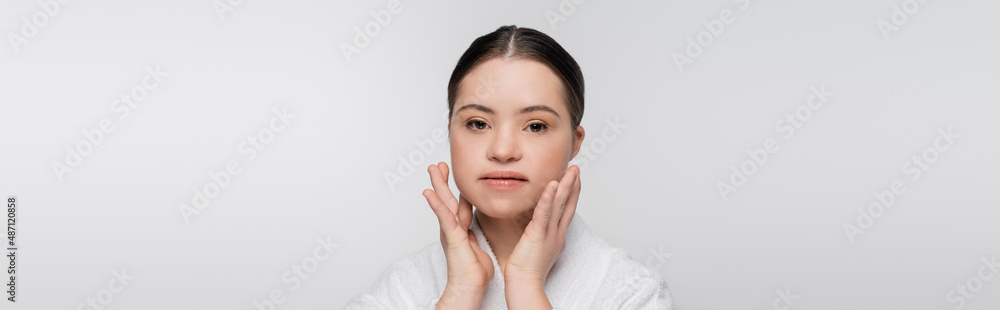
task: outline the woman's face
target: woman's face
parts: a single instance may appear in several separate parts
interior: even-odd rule
[[[548,182],[561,179],[570,161],[578,152],[584,137],[583,127],[573,128],[563,93],[563,86],[559,77],[544,64],[532,60],[494,58],[475,67],[460,81],[449,127],[452,168],[455,181],[460,192],[485,215],[497,218],[529,217]]]

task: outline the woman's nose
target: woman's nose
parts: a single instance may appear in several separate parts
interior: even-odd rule
[[[516,161],[520,159],[521,155],[517,134],[510,130],[502,130],[493,132],[497,133],[492,137],[493,139],[490,145],[487,155],[490,160],[502,162]]]

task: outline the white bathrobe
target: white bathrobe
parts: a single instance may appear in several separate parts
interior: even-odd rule
[[[631,259],[626,251],[611,246],[588,228],[579,215],[575,215],[567,231],[565,249],[550,270],[544,288],[547,298],[555,309],[672,309],[672,300],[663,276]],[[395,262],[380,275],[369,292],[354,297],[345,309],[433,309],[441,296],[447,282],[447,261],[440,241],[435,241],[422,249]],[[494,276],[489,284],[480,309],[507,309],[504,291],[505,283],[495,256],[479,225],[475,216],[470,228],[474,231],[479,245],[488,253],[494,263]]]

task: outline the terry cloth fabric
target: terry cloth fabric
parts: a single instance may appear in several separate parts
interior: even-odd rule
[[[543,288],[554,309],[672,309],[673,303],[663,276],[635,261],[623,249],[612,247],[587,227],[579,215],[575,215],[567,231],[564,251],[553,265]],[[447,262],[442,246],[438,240],[420,250],[393,263],[377,279],[369,291],[351,299],[345,309],[434,309],[447,284]],[[495,256],[478,223],[475,215],[470,228],[474,231],[479,245],[490,255],[494,265],[494,276],[489,284],[480,309],[507,309],[504,291],[504,280]]]

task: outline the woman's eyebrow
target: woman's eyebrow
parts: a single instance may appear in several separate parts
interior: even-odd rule
[[[515,114],[516,115],[524,114],[532,112],[539,111],[549,112],[553,114],[558,118],[561,116],[556,112],[556,111],[549,107],[544,105],[534,105],[522,109]]]
[[[455,112],[456,115],[462,111],[466,109],[472,108],[483,112],[489,114],[497,114],[492,109],[479,104],[468,104],[461,107],[457,110]]]
[[[523,108],[514,114],[516,115],[514,116],[532,112],[539,111],[549,112],[553,114],[558,118],[560,116],[556,111],[549,107],[544,105],[535,105]],[[488,107],[478,104],[468,104],[459,108],[455,113],[456,115],[462,111],[470,108],[478,110],[491,115],[496,114],[494,110]]]

